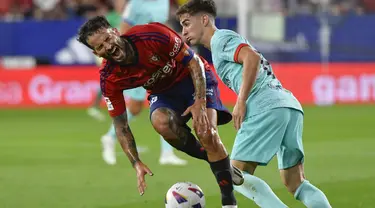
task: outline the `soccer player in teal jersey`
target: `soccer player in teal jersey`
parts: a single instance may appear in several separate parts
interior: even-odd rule
[[[107,15],[106,17],[112,26],[120,29],[120,33],[122,34],[128,31],[134,25],[146,24],[152,22],[159,22],[163,23],[167,22],[169,15],[169,0],[132,0],[128,1],[124,0],[117,0],[115,6],[117,11],[124,10],[121,16],[113,12]],[[127,100],[127,111],[128,121],[131,120],[141,112],[147,95],[146,90],[142,87],[137,87],[137,88],[126,90],[123,93]],[[115,144],[116,136],[114,128],[112,124],[111,126],[106,134],[102,136],[101,140],[103,148],[102,156],[105,162],[111,165],[116,164],[116,159]],[[161,145],[161,151],[159,161],[160,165],[186,165],[187,161],[176,156],[173,151],[173,147],[169,144],[161,137],[160,139]],[[100,114],[97,107],[94,106],[88,109],[89,114],[95,116]],[[145,151],[148,147],[142,147],[138,146],[140,152]],[[101,90],[100,92],[99,96],[99,101],[101,98]]]
[[[324,208],[331,207],[324,193],[305,179],[303,166],[304,156],[302,141],[303,119],[303,111],[301,105],[291,92],[285,89],[275,75],[270,64],[247,40],[231,30],[217,29],[215,25],[216,7],[213,0],[191,0],[178,9],[176,14],[183,28],[182,36],[193,45],[200,44],[211,50],[213,62],[219,76],[224,83],[237,94],[237,101],[233,110],[234,126],[237,132],[231,156],[231,163],[243,171],[245,179],[244,185],[234,186],[236,190],[263,208],[272,208],[287,207],[273,192],[267,183],[253,174],[258,165],[267,165],[274,155],[277,155],[281,178],[287,189],[291,193],[307,207],[312,208]]]

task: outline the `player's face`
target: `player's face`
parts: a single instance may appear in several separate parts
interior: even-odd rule
[[[180,16],[180,23],[182,27],[182,34],[184,38],[187,42],[192,44],[195,45],[200,43],[203,35],[204,23],[201,15],[198,14],[193,16],[189,14],[184,14]]]
[[[94,49],[93,53],[98,56],[106,59],[113,60],[120,63],[121,62],[125,61],[126,56],[125,51],[125,46],[124,42],[121,38],[117,30],[112,28],[102,28],[95,33],[90,36],[89,36],[87,41],[89,45]]]

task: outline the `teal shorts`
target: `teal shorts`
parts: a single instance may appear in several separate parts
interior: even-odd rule
[[[301,111],[290,108],[275,108],[268,111],[246,118],[236,136],[230,159],[247,162],[250,161],[259,163],[259,165],[267,165],[276,153],[277,155],[279,169],[286,169],[294,166],[300,162],[303,163],[304,159],[304,153],[302,141],[303,123],[303,114]]]
[[[125,98],[129,98],[137,101],[144,101],[146,99],[147,91],[142,87],[138,87],[136,88],[125,90],[124,89],[123,94]]]

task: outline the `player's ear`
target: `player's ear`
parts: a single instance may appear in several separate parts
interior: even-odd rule
[[[203,14],[201,18],[203,26],[206,27],[208,25],[209,21],[209,16],[205,14]]]

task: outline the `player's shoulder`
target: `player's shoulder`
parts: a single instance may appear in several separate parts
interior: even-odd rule
[[[211,48],[215,49],[224,48],[229,44],[233,44],[242,42],[246,42],[246,40],[240,35],[234,31],[225,29],[218,29],[214,34],[211,41]]]
[[[225,38],[238,37],[242,37],[239,34],[234,31],[226,29],[217,29],[219,30],[215,31],[213,38],[220,39]]]

